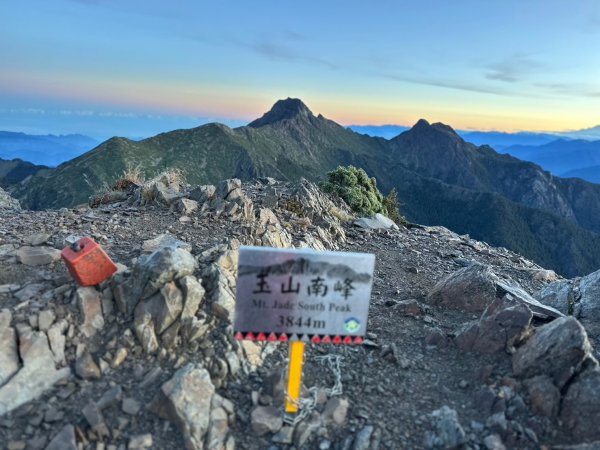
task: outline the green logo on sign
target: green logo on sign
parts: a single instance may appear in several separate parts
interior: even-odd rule
[[[360,328],[360,323],[357,319],[352,317],[352,318],[347,319],[344,323],[345,330],[350,333],[354,333],[358,331]]]

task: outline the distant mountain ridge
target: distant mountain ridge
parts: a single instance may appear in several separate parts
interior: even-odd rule
[[[17,158],[34,164],[54,167],[61,163],[72,159],[93,148],[99,144],[98,141],[87,136],[77,134],[63,135],[33,135],[17,132],[0,131],[0,158],[11,160]]]
[[[47,166],[37,165],[19,159],[7,160],[0,158],[0,187],[9,190],[9,191],[17,185],[25,183],[33,176],[39,173],[48,174],[51,170]]]
[[[558,139],[544,145],[538,146],[526,146],[522,145],[509,147],[504,150],[512,155],[524,160],[532,161],[558,176],[569,176],[568,173],[578,170],[584,170],[591,167],[600,165],[600,141],[574,140]],[[587,172],[580,172],[581,175]]]
[[[279,100],[269,112],[248,125],[233,129],[221,124],[209,124],[187,130],[176,130],[136,142],[122,138],[112,138],[87,153],[59,166],[48,177],[36,176],[23,188],[15,191],[23,206],[36,209],[77,205],[84,202],[104,185],[113,183],[127,166],[138,165],[147,176],[167,168],[181,168],[191,184],[215,183],[226,178],[236,177],[247,180],[260,176],[270,176],[286,180],[307,179],[320,180],[336,166],[350,164],[364,168],[370,176],[375,176],[383,192],[397,188],[405,213],[410,220],[429,225],[445,225],[458,233],[468,233],[475,238],[516,250],[546,266],[568,275],[591,272],[600,266],[600,186],[582,181],[557,178],[534,164],[521,161],[511,156],[498,154],[491,147],[468,144],[448,125],[421,120],[410,129],[390,140],[358,134],[320,115],[316,116],[298,99]]]

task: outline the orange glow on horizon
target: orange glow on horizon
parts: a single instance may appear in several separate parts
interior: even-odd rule
[[[30,73],[4,71],[0,76],[0,86],[9,86],[10,92],[55,101],[73,101],[90,108],[89,103],[104,107],[129,109],[168,115],[183,115],[224,118],[251,121],[265,113],[277,99],[295,95],[283,95],[279,92],[221,85],[210,86],[175,84],[166,85],[159,81],[137,81],[88,77],[75,77],[60,73],[45,74],[43,78]],[[561,117],[556,116],[556,109],[546,108],[532,104],[532,109],[512,109],[508,106],[498,105],[493,109],[482,106],[458,107],[451,104],[433,105],[429,102],[362,98],[350,99],[339,96],[310,93],[300,97],[315,114],[320,114],[342,125],[393,125],[412,126],[422,117],[431,123],[442,122],[456,129],[467,130],[512,132],[523,131],[543,132],[548,131],[569,131],[597,126],[595,116],[585,109],[578,110],[573,114],[566,110],[561,112]]]

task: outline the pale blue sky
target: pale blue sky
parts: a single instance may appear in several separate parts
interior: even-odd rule
[[[116,134],[137,136],[218,119],[236,126],[263,114],[278,98],[301,97],[311,109],[343,124],[412,124],[422,117],[459,128],[515,130],[562,130],[590,127],[600,123],[600,1],[400,1],[208,2],[204,1],[112,0],[0,0],[0,98],[0,129],[46,132],[80,132],[100,136]]]

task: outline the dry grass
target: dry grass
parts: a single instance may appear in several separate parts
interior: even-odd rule
[[[112,190],[125,190],[134,185],[139,186],[144,184],[145,180],[139,165],[135,166],[128,164],[121,177],[117,180],[113,186]]]

